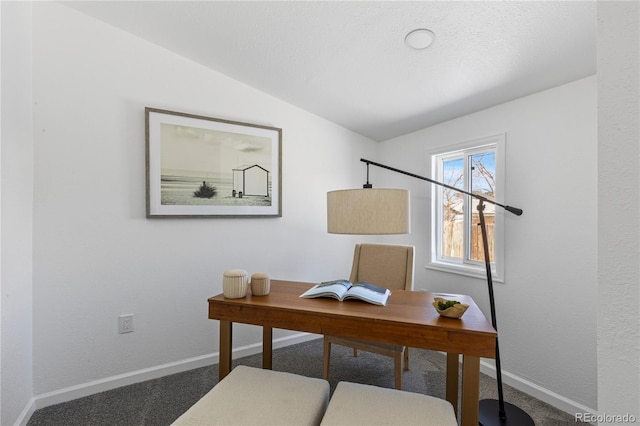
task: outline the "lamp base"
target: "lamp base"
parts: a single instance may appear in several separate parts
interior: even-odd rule
[[[506,417],[502,419],[499,415],[499,409],[500,405],[498,400],[492,400],[488,399],[479,401],[479,424],[482,426],[491,426],[495,425],[504,426],[508,425],[515,426],[536,426],[533,420],[528,414],[518,407],[510,403],[504,402]]]

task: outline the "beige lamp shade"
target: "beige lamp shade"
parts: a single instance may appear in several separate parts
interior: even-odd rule
[[[329,233],[344,234],[405,234],[410,232],[410,212],[409,191],[400,189],[363,188],[365,189],[340,190],[327,192],[327,224]]]

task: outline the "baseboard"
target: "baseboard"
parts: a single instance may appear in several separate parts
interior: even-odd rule
[[[21,413],[14,424],[14,426],[26,426],[29,420],[35,411],[36,403],[35,398],[32,397],[29,401],[26,406]]]
[[[33,406],[25,408],[23,417],[26,421],[16,423],[21,425],[26,423],[34,411],[38,409],[106,391],[140,382],[215,364],[219,363],[219,355],[217,352],[148,368],[77,385],[38,395],[30,401]],[[300,333],[290,336],[274,339],[273,344],[273,349],[279,348],[319,338],[316,334]],[[262,352],[262,343],[257,343],[233,349],[233,359],[256,354]]]
[[[593,409],[540,386],[523,378],[502,370],[502,375],[503,383],[508,385],[573,416],[577,413],[597,413],[597,410]],[[496,370],[494,365],[485,361],[481,361],[481,372],[495,379],[496,377]]]

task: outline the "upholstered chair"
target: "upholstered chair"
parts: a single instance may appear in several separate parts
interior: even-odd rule
[[[351,283],[363,281],[393,290],[413,290],[414,259],[414,246],[378,244],[356,244],[350,278]],[[394,358],[395,389],[402,389],[403,361],[404,363],[404,370],[408,370],[408,348],[398,345],[370,342],[354,339],[341,338],[324,335],[323,355],[323,379],[328,380],[330,364],[331,345],[336,344],[353,348],[354,356],[357,356],[357,351],[362,350]]]

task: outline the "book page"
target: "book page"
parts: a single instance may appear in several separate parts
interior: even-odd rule
[[[386,306],[389,297],[391,293],[390,290],[379,287],[369,284],[370,286],[358,285],[354,285],[347,293],[342,300],[353,298],[363,300],[370,303],[380,305]],[[375,289],[368,287],[371,286],[375,287]]]
[[[347,289],[349,289],[352,285],[353,284],[349,281],[344,279],[340,279],[338,280],[334,280],[330,281],[322,282],[316,286],[321,287],[334,286],[338,284],[343,286]]]
[[[324,283],[316,285],[307,291],[303,293],[300,297],[308,298],[319,297],[332,297],[341,300],[344,295],[348,290],[349,287],[345,286],[343,282],[336,282],[334,283]]]
[[[377,286],[373,284],[366,282],[362,281],[352,285],[355,286],[362,287],[375,292],[383,294],[386,293],[387,289],[382,287]]]

